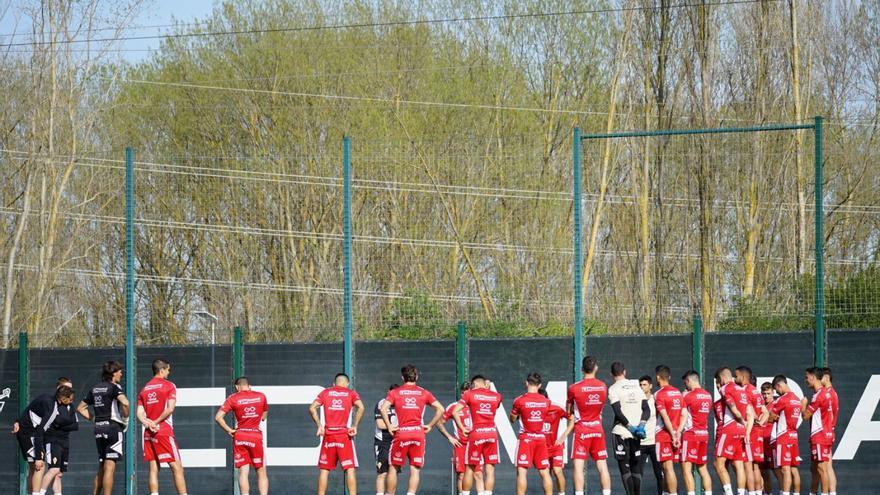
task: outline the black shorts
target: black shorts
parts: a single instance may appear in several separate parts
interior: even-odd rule
[[[17,432],[16,436],[20,449],[22,455],[27,463],[35,463],[36,451],[34,445],[34,437],[30,435],[24,435]]]
[[[69,452],[69,446],[61,443],[53,442],[47,442],[45,446],[46,462],[49,469],[58,468],[62,473],[67,472]]]
[[[96,447],[98,452],[99,462],[103,462],[107,460],[118,462],[122,460],[124,452],[123,441],[124,435],[122,426],[114,421],[100,421],[95,424],[95,433]]]
[[[374,442],[374,448],[376,460],[376,470],[377,474],[384,474],[389,471],[390,463],[390,457],[391,441],[387,442]]]
[[[612,447],[615,457],[618,461],[638,459],[641,455],[641,440],[634,438],[625,439],[615,434],[612,434]]]

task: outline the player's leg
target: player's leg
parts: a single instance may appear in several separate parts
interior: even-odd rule
[[[836,495],[837,481],[836,474],[834,470],[833,464],[833,460],[829,457],[827,465],[829,483],[828,492],[829,494]]]
[[[418,490],[420,483],[420,474],[421,468],[410,465],[410,474],[408,482],[408,494],[416,494]]]
[[[658,495],[663,493],[665,485],[665,476],[661,464],[657,458],[655,445],[647,446],[648,453],[648,457],[650,460],[657,484],[657,491]]]
[[[179,495],[183,495],[187,494],[187,491],[185,479],[184,469],[180,461],[179,460],[168,463],[171,470],[174,484],[177,491]]]
[[[104,465],[107,461],[100,461],[98,467],[96,474],[93,480],[93,484],[92,495],[101,495],[103,491],[103,473]]]
[[[600,485],[604,495],[609,494],[611,489],[611,478],[606,459],[600,459],[595,461],[598,473],[599,473]]]
[[[392,494],[395,493],[398,482],[398,477],[401,467],[399,466],[392,465],[388,471],[385,481],[385,487],[386,493]]]
[[[781,474],[781,492],[786,493],[790,493],[791,489],[792,481],[791,469],[790,466],[783,466],[780,468]]]
[[[149,461],[148,482],[148,487],[151,494],[158,493],[159,489],[158,475],[159,471],[159,466],[157,461],[153,460]]]
[[[635,495],[639,495],[641,492],[641,484],[643,468],[642,455],[640,441],[634,438],[628,440],[628,451],[631,479],[631,486]]]
[[[553,482],[549,470],[549,469],[539,469],[539,475],[542,480],[542,485],[545,495],[552,495],[553,491]]]
[[[377,495],[386,493],[386,487],[387,471],[384,473],[377,473],[376,478],[375,490]],[[460,484],[458,490],[461,491]]]
[[[768,495],[772,494],[772,480],[770,472],[767,468],[765,462],[765,466],[763,466],[761,472],[763,480],[763,494]]]
[[[490,493],[494,492],[495,480],[495,464],[484,464],[484,471],[483,475],[484,483],[484,492],[488,492]]]
[[[703,463],[697,467],[698,472],[700,475],[704,494],[712,493],[712,482],[710,473],[707,464]]]
[[[791,489],[792,493],[799,493],[801,489],[801,480],[798,467],[793,467],[790,469],[791,479]]]
[[[462,477],[462,486],[461,491],[466,492],[470,491],[473,487],[475,475],[474,474],[474,467],[470,465],[466,465],[465,470]],[[478,490],[481,492],[484,490]]]
[[[240,494],[245,495],[250,495],[249,472],[250,465],[243,465],[238,468],[238,481]]]
[[[563,466],[553,466],[553,476],[555,479],[555,483],[557,494],[566,494],[566,481]]]
[[[687,493],[691,493],[695,492],[695,487],[696,483],[693,474],[693,466],[690,461],[684,460],[682,463],[682,473],[683,479]]]
[[[350,495],[356,495],[357,489],[357,485],[356,474],[357,468],[350,468],[344,471],[345,475],[346,483],[347,488]]]
[[[814,459],[811,463],[810,468],[811,479],[810,480],[810,493],[814,494],[818,492],[820,477],[818,471],[818,464]]]
[[[736,483],[738,491],[747,490],[747,472],[744,465],[744,462],[740,460],[733,460],[734,471],[736,476]]]
[[[63,490],[62,484],[63,472],[59,472],[55,477],[52,487],[53,491],[53,494],[62,494]]]
[[[101,484],[103,491],[103,495],[111,495],[113,490],[115,473],[116,465],[116,461],[112,460],[105,460],[102,464],[103,468]]]
[[[480,494],[486,490],[485,486],[485,482],[483,474],[482,466],[478,466],[474,471],[473,476],[473,485],[476,489],[476,493]]]
[[[319,470],[319,474],[317,482],[317,495],[325,495],[327,490],[330,470],[321,468]]]
[[[574,491],[576,495],[584,493],[585,479],[585,475],[584,471],[585,465],[585,459],[579,459],[577,458],[572,460],[573,471],[572,476],[574,488]]]
[[[528,471],[526,467],[517,466],[516,471],[516,491],[517,495],[525,495],[527,492],[527,475]]]
[[[664,474],[665,481],[666,491],[673,494],[677,493],[677,479],[674,467],[674,462],[671,460],[667,460],[662,462]]]
[[[60,467],[50,467],[46,472],[42,478],[39,491],[44,494],[53,483],[55,479],[60,473]]]
[[[267,470],[265,466],[260,466],[262,467],[256,468],[257,481],[258,485],[258,490],[260,495],[268,495],[269,489],[269,481],[267,473]]]
[[[629,442],[618,435],[612,434],[612,448],[616,461],[617,461],[623,487],[626,495],[634,495],[634,490],[632,477],[629,447]]]

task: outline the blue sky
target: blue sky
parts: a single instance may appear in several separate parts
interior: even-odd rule
[[[177,21],[186,23],[206,17],[212,10],[215,1],[209,0],[146,0],[141,14],[133,21],[132,26],[146,26],[169,25]],[[0,0],[0,9],[7,5],[11,5],[9,9],[4,12],[0,10],[0,44],[21,42],[26,40],[21,37],[10,38],[8,35],[14,32],[20,33],[27,30],[29,21],[24,19],[22,5],[36,3],[28,0]],[[124,51],[120,53],[125,59],[133,62],[140,60],[149,55],[149,50],[154,50],[160,45],[161,39],[152,39],[148,40],[137,40],[121,42],[120,46]],[[122,36],[149,36],[167,32],[169,28],[144,28],[126,30]]]

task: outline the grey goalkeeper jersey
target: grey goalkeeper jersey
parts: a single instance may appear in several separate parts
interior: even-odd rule
[[[638,425],[640,421],[642,413],[642,401],[645,400],[645,394],[641,389],[637,380],[624,379],[613,383],[608,389],[608,399],[610,404],[620,403],[621,411],[628,422],[633,425]],[[612,433],[626,439],[633,437],[627,428],[621,424],[617,423],[612,429]]]

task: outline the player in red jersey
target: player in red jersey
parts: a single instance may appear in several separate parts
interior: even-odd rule
[[[475,375],[471,381],[471,389],[463,394],[460,401],[453,410],[453,417],[459,429],[464,430],[468,433],[465,458],[466,467],[463,482],[463,493],[467,494],[473,486],[475,471],[482,465],[484,470],[484,481],[485,489],[483,493],[489,495],[493,492],[495,483],[494,468],[500,459],[498,446],[497,429],[495,422],[496,411],[501,406],[502,396],[491,389],[491,382],[482,375]],[[464,407],[469,408],[473,426],[469,429],[462,421]]]
[[[252,390],[247,377],[238,377],[234,383],[236,393],[230,395],[215,414],[215,421],[233,440],[234,466],[239,469],[239,486],[241,495],[249,495],[250,491],[249,480],[249,469],[252,465],[256,471],[258,488],[260,495],[268,495],[268,477],[266,473],[262,423],[266,420],[268,412],[267,400],[264,394]],[[229,411],[233,412],[236,422],[236,427],[231,429],[224,419]]]
[[[598,470],[602,495],[611,495],[611,482],[607,462],[607,454],[606,441],[602,424],[602,412],[607,396],[607,386],[595,377],[599,363],[593,356],[586,356],[582,362],[583,379],[567,388],[567,412],[570,417],[577,412],[577,420],[569,423],[563,438],[567,437],[574,430],[574,440],[572,453],[573,465],[573,480],[575,495],[584,495],[585,483],[584,469],[587,458],[592,458]]]
[[[805,403],[802,412],[803,419],[811,421],[810,445],[811,453],[811,493],[818,493],[820,483],[824,493],[828,493],[830,484],[829,467],[834,437],[833,438],[834,407],[831,395],[822,382],[824,371],[820,368],[811,367],[805,371],[805,384],[814,391],[812,399],[809,403]]]
[[[832,443],[836,438],[835,430],[839,415],[839,398],[837,393],[833,386],[833,375],[830,368],[822,368],[823,375],[821,379],[823,387],[829,392],[832,406],[833,418],[831,426],[832,432]],[[836,495],[837,480],[833,465],[833,458],[829,457],[828,468],[829,484],[828,491],[829,495]]]
[[[565,410],[558,405],[551,402],[547,415],[545,416],[544,433],[546,438],[551,469],[551,476],[554,480],[557,494],[564,495],[566,490],[566,482],[564,472],[565,456],[565,437],[559,437],[559,427],[562,419],[570,420]],[[545,389],[541,388],[538,393],[549,399],[549,395]]]
[[[684,407],[682,411],[681,431],[681,446],[680,451],[683,477],[688,495],[694,495],[696,486],[691,467],[696,466],[701,477],[704,493],[711,493],[711,479],[707,465],[708,439],[708,418],[712,410],[712,396],[701,387],[699,374],[693,370],[689,370],[682,377],[687,392],[683,396]]]
[[[740,366],[735,369],[735,382],[744,390],[755,415],[754,423],[748,438],[748,444],[750,455],[744,462],[744,468],[746,472],[747,486],[749,493],[759,495],[762,488],[762,481],[759,464],[764,460],[764,453],[762,436],[769,414],[760,391],[754,384],[755,379],[751,369],[747,366]]]
[[[725,495],[732,495],[732,485],[730,475],[727,469],[727,463],[732,462],[736,474],[737,488],[740,495],[744,495],[747,485],[747,477],[743,461],[751,450],[746,448],[747,440],[754,421],[754,410],[751,406],[745,391],[734,382],[734,377],[729,368],[723,367],[717,370],[715,374],[716,385],[721,396],[716,407],[716,414],[720,414],[716,436],[715,463],[715,468],[722,485]]]
[[[339,464],[345,473],[346,485],[350,494],[355,495],[357,490],[356,473],[358,462],[353,440],[357,433],[357,429],[365,411],[365,407],[358,393],[350,388],[350,378],[344,373],[338,373],[335,377],[333,386],[322,391],[310,405],[309,410],[311,417],[317,428],[316,436],[322,437],[322,441],[318,465],[319,473],[317,488],[318,495],[325,495],[330,472]],[[319,407],[323,413],[323,424],[318,412]],[[355,409],[354,420],[350,420],[352,409]]]
[[[456,474],[456,482],[458,493],[463,493],[463,482],[466,466],[465,457],[468,433],[458,428],[454,421],[453,412],[458,401],[447,405],[442,421],[436,425],[438,430],[449,440],[453,447],[453,455],[452,462],[453,468]],[[482,472],[482,467],[478,466],[474,473],[477,492],[481,494],[484,490]],[[462,409],[463,423],[468,429],[472,428],[472,422],[469,408]],[[459,388],[462,394],[471,389],[470,381],[464,381]],[[450,434],[445,428],[443,424],[451,420],[453,421],[454,435]]]
[[[552,495],[553,484],[549,472],[550,465],[547,448],[547,442],[544,427],[549,409],[551,405],[549,399],[539,393],[542,383],[542,376],[536,372],[531,372],[526,379],[526,393],[516,398],[510,413],[511,422],[520,421],[520,429],[516,454],[517,477],[516,484],[517,495],[525,495],[527,491],[527,477],[529,466],[537,469],[542,480],[542,485],[545,495]]]
[[[444,408],[429,391],[417,386],[418,370],[413,364],[402,366],[401,373],[404,384],[388,393],[380,411],[388,429],[394,436],[391,449],[391,464],[394,469],[389,470],[386,482],[388,493],[395,493],[399,472],[408,459],[411,471],[408,483],[407,494],[415,494],[418,489],[420,480],[420,470],[424,463],[426,434],[443,418]],[[423,423],[424,408],[429,405],[435,410],[435,415],[429,423]],[[388,415],[390,407],[394,407],[398,420],[398,425],[393,425]]]
[[[665,365],[658,365],[655,369],[657,383],[660,388],[655,395],[655,405],[657,412],[657,423],[655,436],[657,456],[663,467],[666,489],[668,493],[677,493],[677,480],[674,465],[680,459],[679,450],[681,442],[683,399],[681,392],[670,384],[671,376],[671,369]]]
[[[138,396],[136,416],[144,426],[143,446],[144,460],[149,463],[149,472],[148,485],[151,494],[157,494],[159,489],[158,475],[160,462],[169,464],[178,494],[183,495],[187,494],[184,472],[174,435],[172,415],[176,404],[176,386],[167,379],[171,371],[171,363],[165,360],[157,359],[152,362],[153,377],[144,387]]]
[[[778,471],[777,475],[780,479],[780,494],[785,495],[790,494],[792,483],[792,467],[796,467],[798,462],[798,438],[796,429],[803,407],[803,402],[790,390],[785,375],[777,375],[773,380],[773,387],[779,396],[770,407],[771,418],[775,419],[774,429],[771,440],[773,445],[774,465]]]
[[[765,407],[768,408],[768,418],[767,422],[762,430],[762,442],[765,455],[763,461],[759,464],[762,480],[763,493],[766,495],[772,494],[772,479],[771,475],[774,469],[771,442],[771,434],[774,426],[769,417],[769,408],[775,399],[775,394],[771,382],[763,382],[760,388]]]

